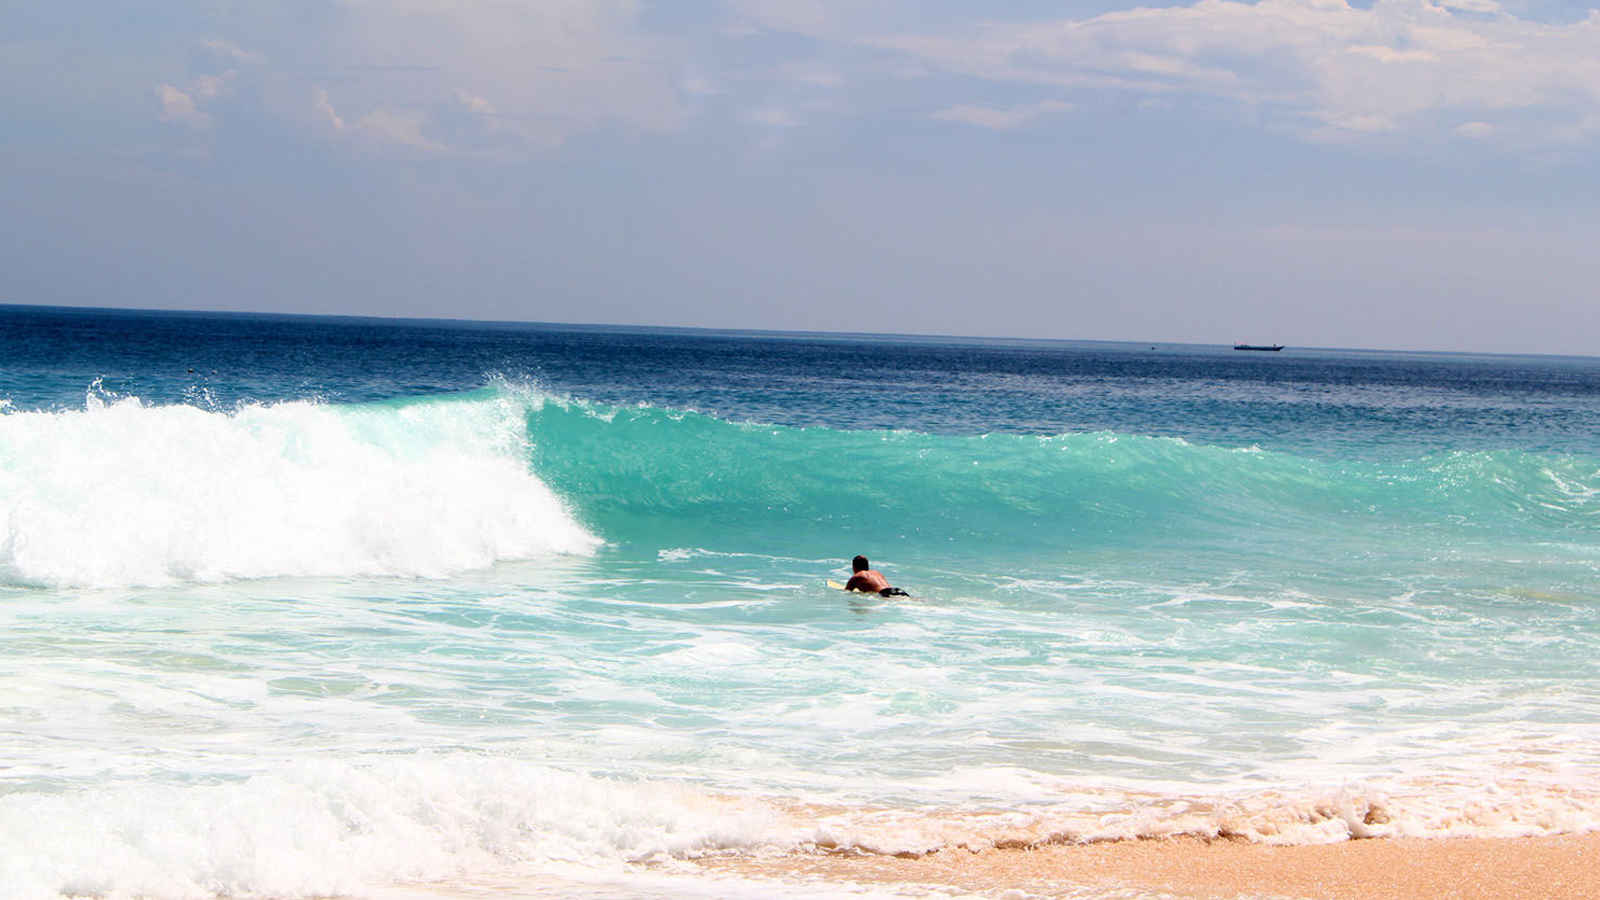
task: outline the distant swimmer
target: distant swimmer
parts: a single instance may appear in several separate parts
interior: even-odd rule
[[[852,561],[853,575],[844,587],[844,590],[876,593],[883,597],[910,596],[905,590],[890,586],[886,578],[879,572],[870,568],[868,560],[864,555],[856,555]]]

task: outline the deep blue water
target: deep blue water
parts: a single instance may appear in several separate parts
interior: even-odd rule
[[[1293,348],[1277,353],[1243,352],[1220,346],[854,335],[738,333],[668,329],[72,309],[0,306],[1,392],[20,410],[79,405],[89,384],[156,403],[208,403],[217,406],[307,398],[353,403],[472,390],[496,375],[595,403],[698,410],[731,421],[855,429],[908,429],[942,434],[1112,432],[1178,437],[1197,442],[1324,453],[1370,453],[1375,449],[1513,449],[1594,454],[1600,447],[1600,358],[1435,354]]]

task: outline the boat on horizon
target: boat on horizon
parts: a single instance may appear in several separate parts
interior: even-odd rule
[[[1274,352],[1284,350],[1284,345],[1262,345],[1242,344],[1233,345],[1233,350],[1265,351]]]

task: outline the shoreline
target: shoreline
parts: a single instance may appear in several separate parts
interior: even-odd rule
[[[1558,900],[1600,897],[1600,832],[1504,838],[1375,838],[1327,844],[1277,845],[1186,837],[974,851],[946,850],[916,858],[845,854],[808,854],[764,859],[725,857],[699,861],[707,871],[750,877],[831,882],[938,885],[994,896],[1017,891],[1023,896],[1157,896],[1206,900],[1241,897],[1316,898],[1320,900],[1402,900],[1449,897],[1489,900],[1535,897]]]

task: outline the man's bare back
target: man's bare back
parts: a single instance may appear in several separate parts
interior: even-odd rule
[[[870,569],[855,572],[846,585],[846,590],[869,592],[875,593],[891,586],[880,572]]]
[[[910,596],[905,591],[891,586],[885,577],[879,572],[870,568],[866,557],[858,555],[852,561],[853,575],[845,586],[845,590],[875,593],[885,597],[896,596]]]

